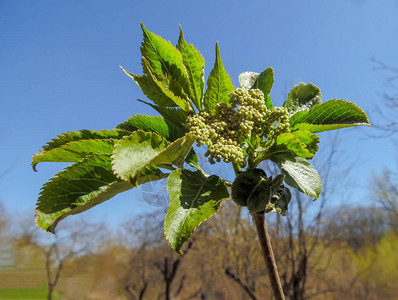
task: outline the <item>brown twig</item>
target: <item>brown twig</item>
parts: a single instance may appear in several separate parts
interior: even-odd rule
[[[251,215],[256,226],[257,231],[262,250],[262,252],[266,265],[269,277],[275,300],[285,300],[285,299],[276,264],[273,252],[270,241],[265,219],[264,211],[260,212],[250,212]]]
[[[252,300],[257,300],[257,298],[253,292],[247,285],[243,283],[241,279],[234,274],[233,274],[229,268],[226,268],[225,270],[225,274],[240,285],[242,287]]]

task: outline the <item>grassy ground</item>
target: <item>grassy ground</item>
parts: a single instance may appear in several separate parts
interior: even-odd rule
[[[47,288],[45,287],[40,287],[36,288],[24,288],[14,289],[10,288],[4,289],[0,288],[0,299],[5,300],[34,300],[38,299],[42,300],[47,298]],[[55,291],[53,299],[57,299],[60,297],[60,293],[56,292]]]

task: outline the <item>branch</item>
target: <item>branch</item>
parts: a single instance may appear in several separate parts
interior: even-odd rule
[[[146,282],[145,280],[144,285],[140,292],[139,296],[139,300],[142,300],[147,288],[148,284],[147,280]]]
[[[275,300],[285,300],[282,287],[279,276],[278,271],[273,252],[266,224],[265,218],[264,211],[262,212],[250,212],[251,215],[256,226],[257,231],[262,250],[262,252],[266,265],[269,277]]]
[[[257,298],[253,293],[248,286],[243,283],[240,278],[236,277],[229,269],[230,268],[226,268],[225,270],[225,274],[241,286],[250,297],[253,300],[257,300]]]
[[[196,297],[199,293],[200,295],[201,289],[200,287],[198,290],[191,295],[184,299],[184,300],[188,300],[193,298],[197,298]]]
[[[135,289],[134,291],[134,286],[133,286],[129,284],[128,283],[125,287],[125,291],[131,296],[132,300],[138,300],[138,298]]]
[[[186,280],[186,275],[184,274],[181,279],[179,286],[175,294],[175,296],[178,296],[181,292],[184,284],[185,278]]]

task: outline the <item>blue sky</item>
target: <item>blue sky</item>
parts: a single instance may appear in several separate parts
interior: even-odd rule
[[[107,1],[103,0],[89,1],[29,1],[1,0],[0,5],[0,97],[1,105],[0,132],[0,200],[9,212],[33,213],[40,186],[66,165],[44,163],[38,166],[39,173],[34,173],[30,166],[31,156],[44,144],[56,135],[69,130],[88,129],[110,129],[134,114],[152,114],[152,110],[135,100],[144,97],[136,85],[120,71],[119,64],[135,74],[141,72],[139,47],[142,39],[140,21],[150,30],[175,43],[178,37],[178,25],[182,25],[186,40],[196,46],[206,59],[206,74],[210,73],[214,60],[215,41],[219,42],[222,60],[235,85],[239,74],[244,71],[261,71],[271,65],[275,71],[275,84],[271,95],[274,103],[281,105],[292,86],[299,82],[312,82],[321,88],[324,100],[339,98],[353,101],[365,109],[372,120],[378,116],[371,114],[374,106],[382,101],[381,95],[386,88],[384,84],[388,74],[375,70],[370,58],[375,57],[389,65],[398,66],[398,1],[343,0],[327,1],[312,0],[258,1]],[[353,202],[362,202],[369,194],[368,187],[372,171],[379,172],[385,167],[396,169],[395,149],[389,139],[370,139],[367,134],[375,134],[372,128],[345,129],[341,132],[342,146],[346,154],[342,164],[356,162],[350,178],[355,184],[351,193]],[[131,191],[115,198],[94,209],[87,216],[116,222],[130,215],[153,209],[150,205],[136,199],[141,194]]]

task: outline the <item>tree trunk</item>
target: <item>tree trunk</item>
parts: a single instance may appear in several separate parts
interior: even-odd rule
[[[48,295],[47,300],[52,300],[53,289],[53,285],[50,283],[48,283]]]

